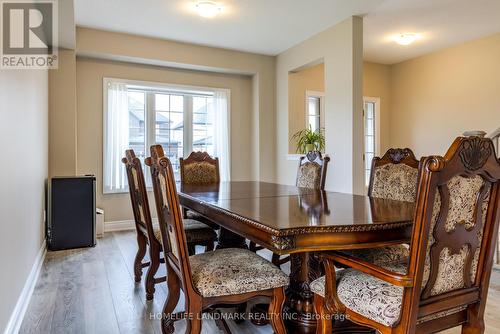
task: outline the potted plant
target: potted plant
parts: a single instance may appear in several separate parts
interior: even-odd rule
[[[313,131],[309,125],[309,128],[301,130],[295,133],[292,137],[293,140],[296,140],[297,144],[297,150],[296,148],[297,153],[305,154],[308,152],[318,150],[316,151],[320,151],[324,150],[325,143],[324,130],[323,128],[318,129],[317,131]]]

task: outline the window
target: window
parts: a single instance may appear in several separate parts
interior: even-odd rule
[[[379,139],[378,126],[379,122],[378,118],[379,98],[364,98],[364,107],[363,111],[364,127],[364,158],[365,180],[365,185],[368,186],[370,180],[371,166],[373,158],[377,155],[379,150],[378,147]]]
[[[323,113],[324,105],[323,103],[324,93],[311,91],[306,91],[306,121],[307,127],[310,127],[314,131],[319,131],[319,129],[324,127],[324,120]]]
[[[229,180],[229,145],[228,114],[229,94],[228,90],[220,90],[160,85],[140,82],[105,79],[104,84],[105,107],[104,132],[104,193],[122,192],[127,191],[125,169],[120,161],[126,149],[132,148],[142,161],[149,155],[149,147],[154,144],[160,144],[171,161],[176,179],[179,179],[179,158],[188,156],[192,151],[207,151],[210,155],[219,157],[221,180]],[[147,184],[151,185],[149,173],[145,172]]]

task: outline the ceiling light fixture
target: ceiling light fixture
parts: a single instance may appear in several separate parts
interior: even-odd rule
[[[416,41],[418,38],[419,40],[419,35],[418,35],[414,33],[403,33],[405,34],[400,34],[396,36],[393,38],[395,42],[401,45],[405,45],[403,46],[409,45]]]
[[[196,5],[196,9],[199,15],[205,18],[213,18],[218,14],[219,14],[222,9],[222,7],[214,2],[210,1],[199,1]]]

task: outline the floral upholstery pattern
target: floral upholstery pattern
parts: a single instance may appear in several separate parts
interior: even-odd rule
[[[445,230],[449,232],[453,231],[457,224],[463,224],[466,228],[470,228],[474,226],[474,212],[476,204],[476,198],[484,183],[482,177],[476,176],[468,178],[460,176],[456,176],[449,180],[447,184],[450,194],[450,199],[448,215],[445,224]],[[468,247],[465,245],[458,254],[450,254],[449,249],[445,248],[440,254],[437,278],[435,283],[431,291],[431,295],[436,295],[454,290],[459,289],[464,287],[463,273],[465,269],[465,262],[469,252]],[[424,270],[423,287],[427,284],[430,274],[431,267],[430,250],[435,241],[433,233],[440,212],[441,200],[439,193],[437,193],[434,204],[428,243],[427,248],[427,253]],[[479,257],[480,249],[479,246],[474,255],[471,272],[471,279],[475,279]],[[485,221],[489,195],[487,195],[482,207],[482,219]],[[478,233],[478,240],[482,240],[482,228]]]
[[[370,319],[387,326],[393,326],[399,322],[402,305],[403,288],[391,284],[372,276],[353,269],[345,269],[337,272],[337,291],[340,301],[348,308]],[[310,283],[311,291],[323,297],[325,294],[325,275]],[[407,267],[405,263],[384,264],[384,268],[397,273],[403,274],[407,272]]]
[[[394,326],[399,322],[402,305],[403,288],[395,286],[369,275],[360,272],[353,269],[345,269],[337,271],[337,276],[338,294],[339,298],[344,305],[354,311],[370,319],[378,322],[387,326]],[[426,316],[417,320],[417,324],[429,321],[456,313],[466,309],[466,306],[460,306],[449,310],[443,311]],[[310,287],[313,292],[323,297],[325,293],[325,276],[322,276],[311,283]],[[382,267],[397,273],[405,274],[407,270],[407,264],[404,262],[396,262],[392,264],[387,264]]]
[[[289,279],[287,275],[271,263],[260,256],[250,251],[242,249],[227,248],[190,256],[190,264],[194,286],[203,297],[211,297],[238,294],[281,287],[289,285]]]
[[[188,219],[184,219],[183,222],[186,235],[187,243],[195,243],[199,242],[202,243],[208,240],[215,240],[217,236],[214,230],[208,226],[196,220]],[[157,240],[161,242],[161,232],[159,229],[155,229],[154,233]]]
[[[417,181],[418,173],[418,169],[414,168],[402,163],[398,164],[391,163],[376,167],[373,171],[374,175],[371,196],[379,198],[414,202],[416,198]],[[351,256],[356,257],[377,265],[381,265],[388,262],[401,261],[409,256],[409,245],[398,245],[396,246],[384,247],[380,248],[346,251],[345,253]]]
[[[299,167],[297,177],[297,181],[296,183],[297,187],[315,189],[319,189],[321,180],[321,167],[318,163],[314,162],[306,162]]]
[[[368,318],[388,326],[394,326],[399,320],[401,308],[403,289],[390,284],[371,276],[352,269],[347,269],[337,272],[337,290],[339,298],[346,307]],[[468,177],[456,176],[448,181],[447,185],[450,194],[448,214],[444,223],[446,232],[452,232],[459,223],[468,228],[472,228],[475,223],[474,215],[478,195],[485,183],[481,176]],[[431,289],[431,296],[437,295],[465,287],[463,276],[465,268],[465,263],[469,250],[465,244],[457,254],[452,254],[448,248],[444,248],[441,253],[439,259],[437,278]],[[441,210],[441,197],[437,191],[432,214],[422,288],[426,286],[429,280],[431,268],[430,250],[435,241],[433,233]],[[424,322],[447,316],[464,310],[467,306],[460,306],[418,319],[418,323]],[[402,261],[393,263],[377,263],[381,266],[389,270],[402,274],[406,273],[407,263]],[[311,290],[324,297],[325,289],[325,278],[324,276],[311,283]],[[475,279],[479,259],[480,247],[474,254],[471,271],[471,280]],[[481,208],[482,219],[485,220],[489,201],[490,188],[488,189]],[[481,241],[483,232],[480,228],[477,233],[478,240]]]
[[[187,184],[198,184],[217,183],[217,170],[216,166],[207,162],[201,161],[203,162],[194,162],[184,165],[183,168],[184,173],[183,176],[183,182]]]
[[[376,167],[373,171],[373,179],[372,192],[369,196],[380,198],[414,202],[416,198],[416,194],[418,173],[418,169],[414,168],[402,163],[398,164],[389,163],[382,166]]]
[[[368,249],[360,249],[344,251],[341,252],[345,254],[354,257],[362,259],[368,262],[376,265],[381,266],[385,264],[395,262],[406,261],[409,256],[409,245],[403,244],[399,245],[387,247],[383,247]]]
[[[398,164],[391,163],[377,167],[373,170],[374,176],[371,196],[379,198],[414,202],[416,198],[417,179],[418,175],[418,169],[414,168],[402,163]],[[376,265],[381,265],[385,263],[403,260],[409,256],[409,245],[396,245],[398,246],[383,247],[379,248],[344,251],[347,255],[359,258]]]

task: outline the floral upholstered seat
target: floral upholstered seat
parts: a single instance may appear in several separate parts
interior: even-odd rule
[[[392,327],[399,322],[401,312],[403,295],[403,288],[393,285],[375,277],[353,269],[345,269],[337,272],[337,291],[340,301],[348,308],[370,319],[387,326]],[[418,320],[418,323],[421,323],[462,311],[465,307],[457,307],[446,311],[436,313]],[[314,281],[310,284],[311,291],[323,297],[325,293],[325,275]],[[399,274],[406,274],[407,270],[407,263],[403,262],[396,262],[391,264],[387,264],[382,267]]]
[[[183,221],[184,227],[185,232],[186,230],[186,238],[188,243],[192,243],[194,244],[208,240],[215,240],[217,236],[214,230],[210,227],[199,221],[190,219],[184,219]],[[154,233],[157,240],[161,243],[161,233],[159,229],[155,229]]]
[[[255,253],[243,249],[227,248],[195,255],[190,257],[190,261],[193,283],[196,288],[203,297],[210,297],[241,294],[249,292],[277,288],[289,285],[289,279],[287,275],[274,265]]]
[[[404,244],[400,245],[366,249],[360,249],[345,251],[343,253],[353,257],[356,257],[373,264],[381,266],[395,262],[404,260],[408,258],[409,254],[409,245]]]
[[[382,280],[353,269],[345,269],[337,272],[337,291],[340,301],[348,308],[370,319],[383,324],[387,326],[391,326],[398,322],[402,305],[403,288],[392,285]],[[325,277],[324,275],[311,283],[310,287],[312,292],[324,297],[325,293]],[[385,264],[386,269],[402,274],[406,273],[406,263]]]

